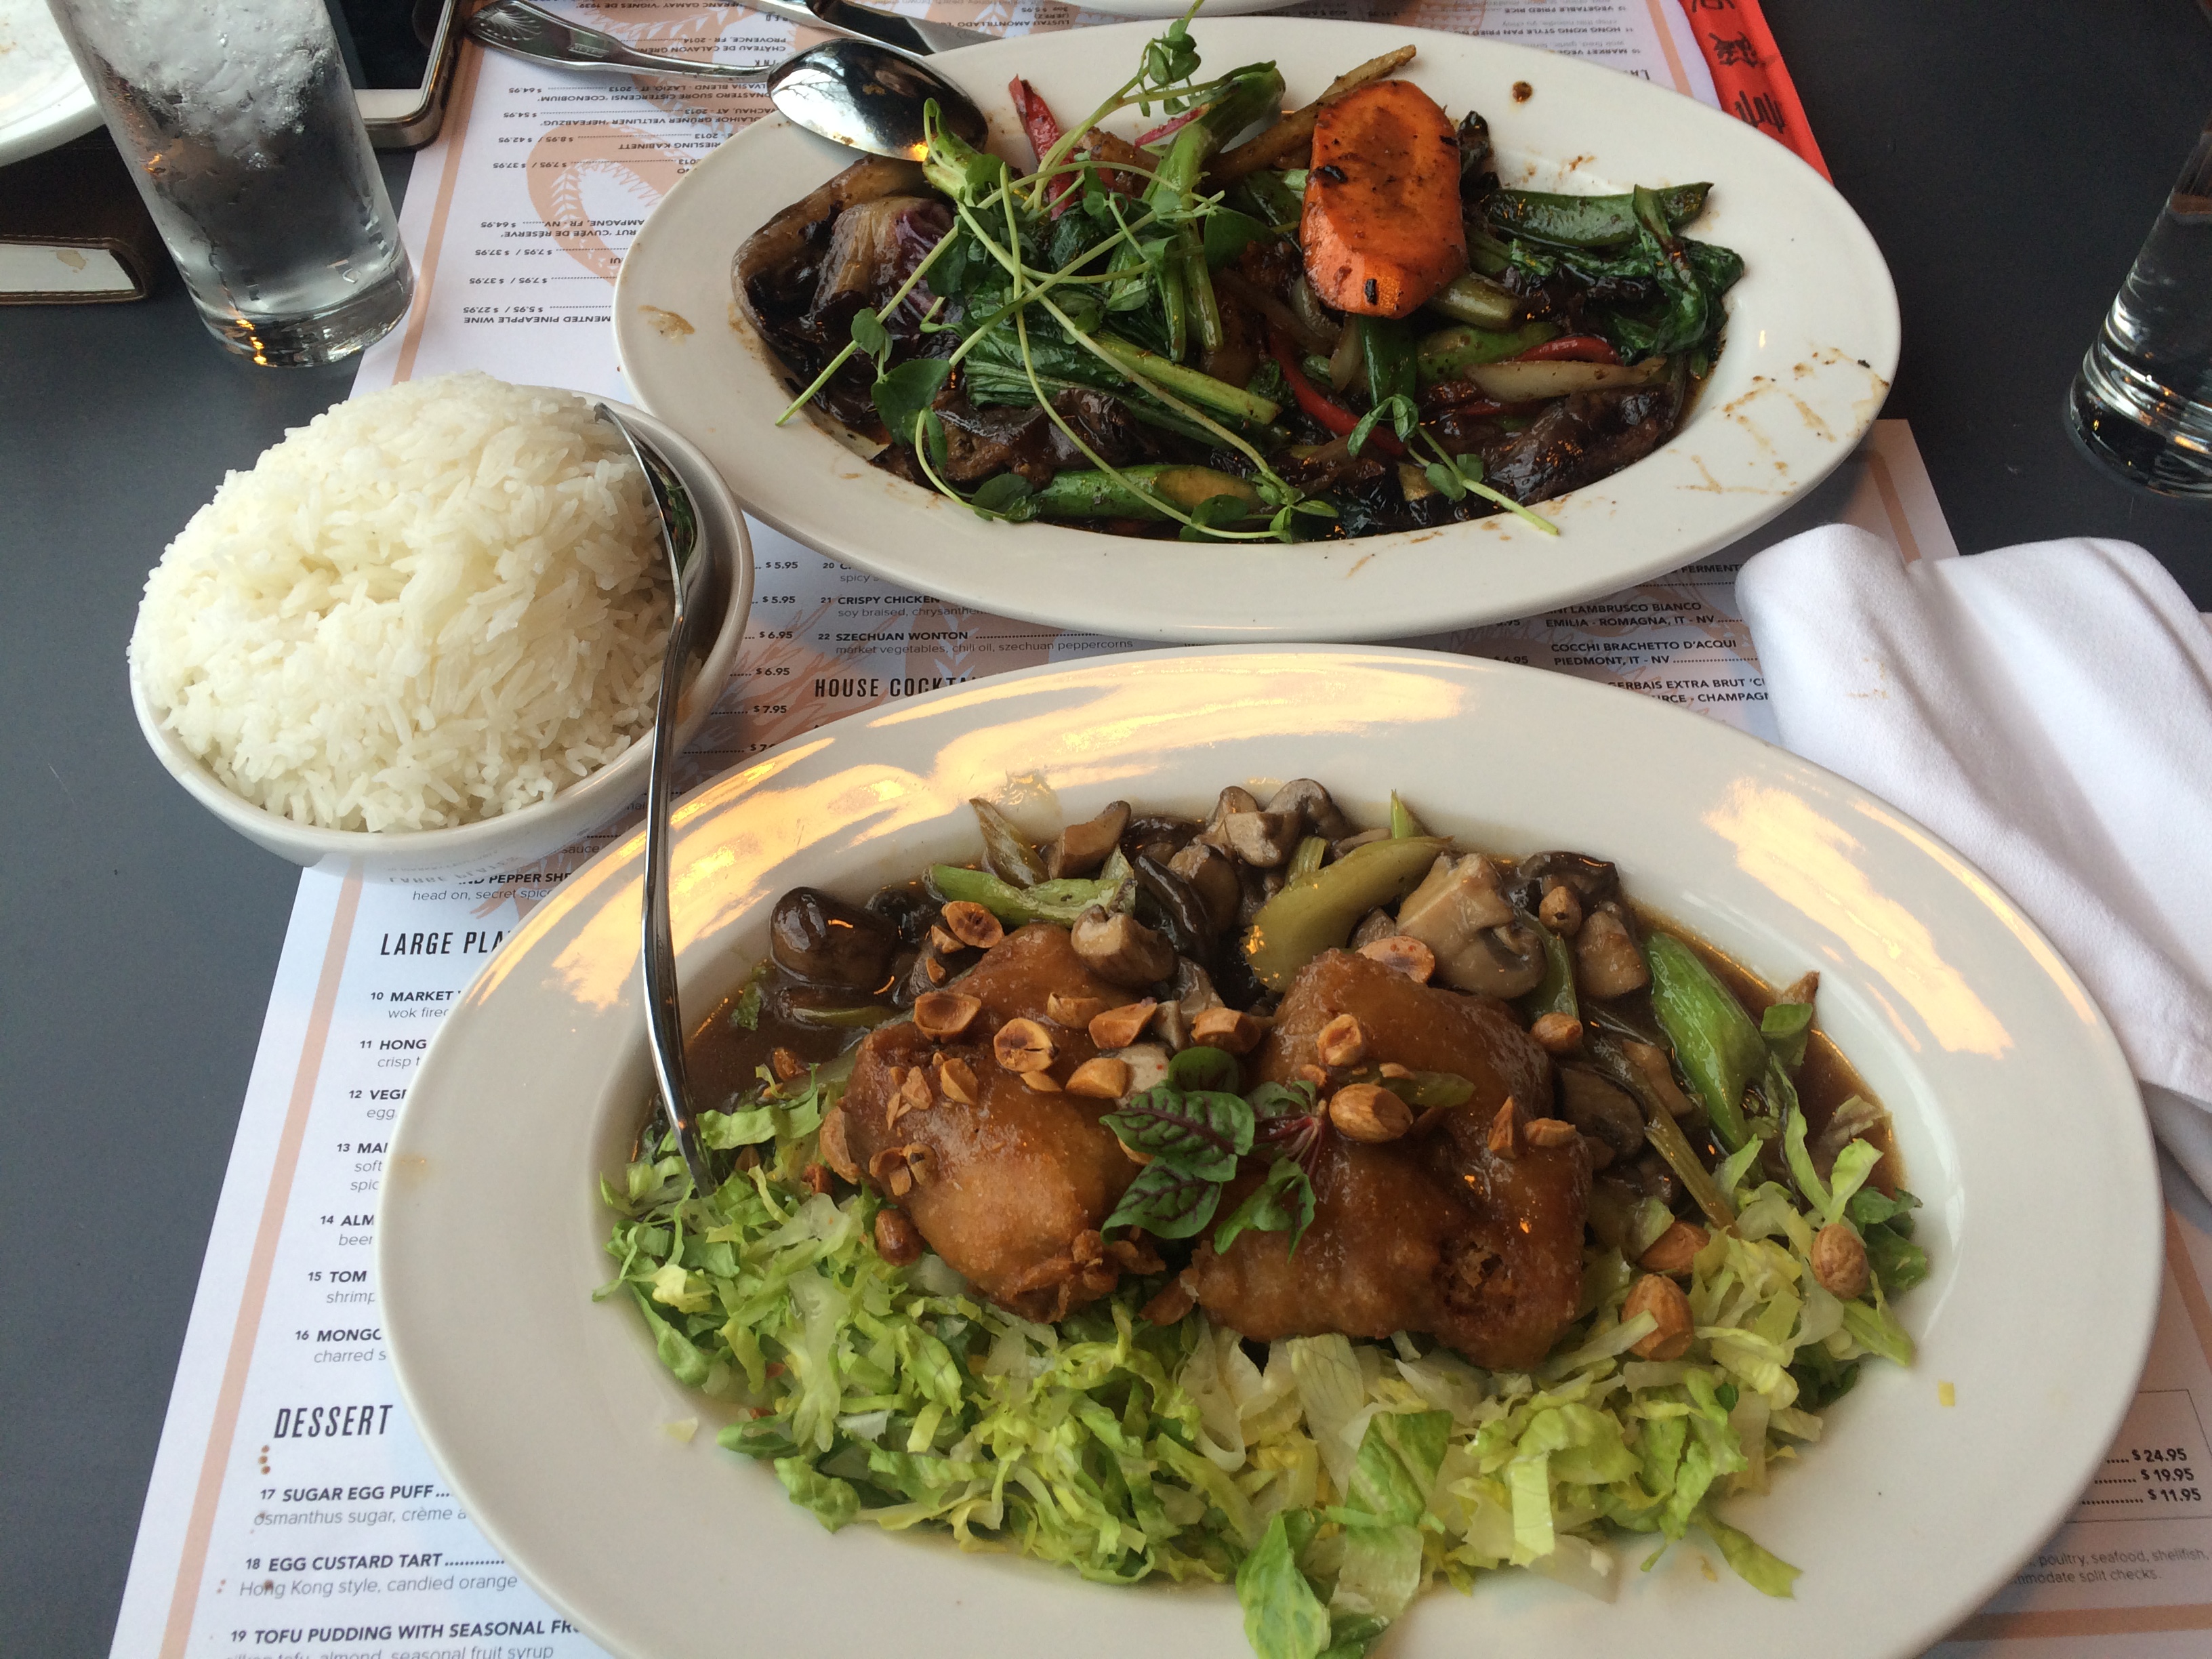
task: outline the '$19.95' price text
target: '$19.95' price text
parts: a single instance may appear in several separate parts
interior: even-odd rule
[[[2144,1498],[2157,1503],[2192,1504],[2203,1503],[2203,1495],[2185,1447],[2136,1448],[2131,1455],[2139,1468]]]

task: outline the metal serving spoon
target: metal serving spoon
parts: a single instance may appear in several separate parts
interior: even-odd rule
[[[980,145],[986,137],[986,118],[967,95],[917,59],[869,40],[852,37],[824,42],[776,64],[730,65],[637,52],[608,33],[572,24],[524,0],[497,0],[470,17],[464,27],[483,45],[555,67],[592,72],[762,84],[776,108],[791,120],[843,146],[882,155],[920,159],[927,151],[921,115],[925,103],[934,99],[946,125],[963,140]]]
[[[675,732],[692,613],[705,592],[712,561],[702,556],[696,510],[687,488],[659,448],[604,404],[595,404],[594,413],[621,433],[649,483],[672,584],[672,617],[664,656],[647,788],[647,855],[641,935],[641,982],[647,1006],[649,1042],[662,1109],[698,1194],[714,1190],[705,1147],[699,1138],[688,1079],[670,914],[669,881],[671,777],[676,763]]]

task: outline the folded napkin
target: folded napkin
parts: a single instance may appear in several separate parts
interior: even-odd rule
[[[1906,563],[1881,539],[1845,525],[1800,534],[1747,561],[1737,586],[1784,745],[1894,803],[1950,842],[1997,882],[2073,965],[2115,1028],[2160,1140],[2206,1194],[2212,1194],[2212,629],[2158,562],[2132,544],[2085,538],[2029,544],[1976,556]]]

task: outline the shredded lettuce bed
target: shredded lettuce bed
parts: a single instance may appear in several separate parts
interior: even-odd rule
[[[1697,1340],[1683,1359],[1649,1363],[1628,1356],[1652,1316],[1620,1316],[1634,1274],[1618,1249],[1587,1254],[1583,1316],[1534,1374],[1486,1372],[1425,1340],[1289,1339],[1253,1349],[1197,1312],[1167,1328],[1138,1316],[1158,1281],[1133,1283],[1052,1328],[982,1302],[933,1254],[903,1269],[884,1262],[872,1243],[877,1198],[811,1193],[803,1176],[842,1076],[830,1067],[787,1085],[763,1085],[746,1109],[702,1118],[710,1146],[748,1149],[719,1191],[701,1198],[668,1146],[602,1188],[618,1219],[608,1246],[620,1269],[599,1296],[630,1295],[674,1376],[744,1414],[719,1436],[723,1447],[769,1462],[788,1494],[827,1526],[945,1527],[968,1549],[1018,1551],[1103,1580],[1234,1581],[1254,1651],[1266,1659],[1361,1656],[1431,1580],[1469,1589],[1482,1572],[1522,1566],[1603,1597],[1695,1528],[1749,1584],[1784,1597],[1799,1573],[1713,1512],[1717,1499],[1765,1491],[1772,1469],[1820,1436],[1819,1408],[1849,1386],[1867,1354],[1908,1364],[1913,1349],[1886,1297],[1925,1276],[1925,1257],[1910,1240],[1911,1199],[1863,1188],[1873,1149],[1839,1157],[1828,1185],[1793,1145],[1801,1193],[1744,1174],[1748,1158],[1720,1170],[1740,1219],[1698,1255],[1687,1291]],[[1867,1297],[1844,1304],[1814,1281],[1808,1261],[1817,1225],[1840,1215],[1863,1233],[1876,1272]]]

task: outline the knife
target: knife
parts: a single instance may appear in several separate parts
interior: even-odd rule
[[[915,19],[843,0],[740,0],[747,8],[792,21],[877,42],[921,56],[995,40],[1000,37],[984,32]]]

